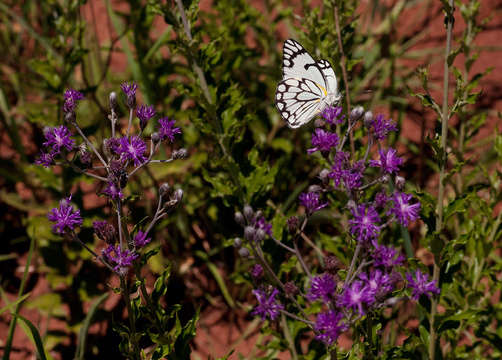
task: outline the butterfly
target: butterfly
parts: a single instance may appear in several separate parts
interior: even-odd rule
[[[276,106],[281,116],[288,124],[292,128],[297,128],[307,123],[314,117],[323,111],[326,107],[338,102],[341,97],[338,91],[337,80],[333,69],[327,60],[323,60],[315,61],[300,43],[292,39],[287,39],[283,46],[283,80],[279,82],[276,91]]]

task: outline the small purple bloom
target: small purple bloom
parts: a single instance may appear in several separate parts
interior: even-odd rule
[[[370,160],[369,164],[372,167],[380,167],[384,173],[392,174],[399,171],[399,166],[404,162],[401,158],[396,156],[397,151],[395,149],[389,148],[387,152],[383,149],[379,150],[380,158],[379,160]]]
[[[392,120],[393,119],[386,120],[382,114],[378,115],[377,115],[375,119],[370,123],[371,128],[372,128],[375,139],[380,140],[384,140],[387,136],[389,131],[397,131],[397,128],[395,124]]]
[[[361,160],[356,162],[352,168],[348,169],[342,170],[341,174],[341,178],[346,189],[349,190],[356,189],[362,185],[362,182],[361,182],[365,168],[364,162]]]
[[[156,113],[153,106],[149,106],[143,105],[137,109],[136,114],[140,121],[140,126],[141,130],[144,130],[148,122]]]
[[[269,296],[264,290],[259,289],[251,291],[256,297],[258,301],[258,305],[253,311],[250,315],[259,315],[264,321],[267,316],[273,321],[279,314],[281,309],[285,309],[283,305],[277,302],[275,298],[278,293],[277,289],[273,288]]]
[[[418,300],[421,295],[425,295],[430,298],[432,294],[439,294],[440,292],[439,288],[436,285],[436,280],[429,281],[428,275],[423,273],[418,269],[417,269],[415,273],[415,279],[410,272],[406,274],[406,278],[408,282],[408,287],[412,289],[412,299]]]
[[[126,99],[127,106],[131,109],[135,107],[136,101],[136,95],[137,85],[133,82],[129,84],[125,82],[121,84],[121,88],[125,95],[127,100]]]
[[[135,166],[138,166],[146,161],[147,158],[144,154],[146,150],[146,144],[139,136],[135,135],[136,136],[131,136],[130,141],[126,135],[120,139],[120,147],[117,151],[121,154],[121,158],[133,161]]]
[[[307,192],[309,193],[304,193],[300,194],[299,198],[301,205],[305,207],[307,211],[308,214],[311,214],[319,210],[320,210],[328,205],[328,203],[321,203],[319,193],[315,192]]]
[[[74,209],[70,203],[71,199],[71,196],[66,199],[60,200],[58,208],[53,208],[48,215],[49,220],[56,223],[52,227],[53,232],[60,234],[62,234],[69,230],[72,231],[74,230],[75,226],[79,226],[82,224],[82,220],[79,209]]]
[[[351,309],[355,311],[357,310],[360,315],[365,315],[365,311],[362,305],[370,305],[374,303],[375,299],[375,294],[368,285],[364,285],[362,281],[355,281],[345,288],[343,292],[338,299],[338,305]]]
[[[394,206],[388,210],[388,214],[394,214],[400,224],[404,226],[408,226],[409,222],[415,221],[419,216],[420,207],[420,203],[408,204],[412,197],[412,195],[404,193],[395,192],[391,198],[389,199],[393,201]]]
[[[121,199],[123,198],[123,194],[119,186],[114,183],[115,182],[109,181],[106,187],[103,191],[103,193],[110,197],[113,200]]]
[[[254,220],[253,225],[256,229],[262,229],[267,235],[272,236],[272,225],[266,222],[264,216],[261,216]]]
[[[54,164],[54,158],[55,154],[51,153],[46,153],[42,152],[38,155],[40,156],[35,160],[35,164],[39,165],[43,165],[45,167],[49,167]]]
[[[104,144],[107,150],[113,154],[119,154],[120,144],[120,139],[113,137],[112,138],[108,138],[104,140]]]
[[[369,288],[374,294],[375,298],[380,298],[384,296],[388,293],[393,290],[393,284],[391,279],[389,275],[384,273],[379,269],[372,269],[369,274],[365,273],[360,274],[359,277]]]
[[[337,313],[332,310],[326,311],[328,312],[318,314],[314,327],[315,331],[319,333],[316,337],[316,339],[322,341],[328,346],[330,346],[334,344],[342,332],[347,330],[347,325],[339,322],[343,319],[343,313]]]
[[[335,155],[331,171],[328,175],[328,177],[332,178],[336,187],[339,187],[342,182],[343,182],[344,172],[348,163],[348,154],[342,151],[338,151]]]
[[[402,266],[405,260],[403,255],[398,253],[396,249],[390,246],[388,247],[383,245],[379,245],[375,240],[371,243],[374,247],[372,254],[374,261],[374,266],[381,266],[387,269],[390,269],[396,266]]]
[[[321,115],[325,120],[327,123],[331,125],[336,124],[341,124],[343,121],[345,116],[341,115],[342,111],[342,107],[338,107],[328,106],[322,111]]]
[[[114,270],[119,273],[123,274],[127,272],[127,268],[131,266],[133,262],[139,255],[128,249],[123,249],[118,245],[114,246],[110,244],[107,248],[102,251],[102,254],[106,259],[114,264]]]
[[[329,152],[331,149],[336,147],[339,141],[338,136],[336,133],[327,132],[320,128],[316,128],[314,133],[312,135],[312,139],[311,141],[313,148],[308,149],[307,151],[309,154],[317,151],[324,152]]]
[[[83,94],[78,91],[75,90],[70,88],[65,91],[64,96],[64,100],[63,109],[64,113],[68,113],[74,111],[77,104],[77,101],[81,100],[84,98]]]
[[[386,191],[381,191],[375,195],[375,199],[374,201],[377,208],[384,208],[389,200],[389,198],[385,192]]]
[[[366,241],[371,240],[377,237],[380,231],[380,228],[377,224],[380,220],[377,212],[373,206],[361,204],[362,205],[358,205],[356,209],[351,209],[352,214],[355,218],[349,221],[351,234],[355,236],[359,241]]]
[[[50,127],[45,129],[44,134],[46,140],[43,144],[44,146],[53,148],[52,149],[51,153],[56,154],[60,153],[61,148],[65,148],[69,151],[71,151],[75,145],[75,141],[70,138],[71,133],[66,126],[62,125],[56,127]]]
[[[263,267],[259,264],[255,264],[251,270],[251,274],[253,278],[258,279],[262,277],[264,273]]]
[[[326,273],[315,277],[311,281],[311,286],[309,291],[307,297],[309,301],[314,301],[318,299],[322,299],[326,303],[331,300],[335,292],[336,287],[336,283],[331,275]]]
[[[94,221],[93,224],[93,228],[95,233],[98,238],[108,243],[108,244],[112,244],[115,242],[116,236],[116,232],[114,226],[110,224],[106,221]]]
[[[175,141],[174,135],[179,134],[181,134],[181,129],[177,127],[174,127],[175,120],[171,120],[170,121],[168,117],[164,117],[160,119],[159,118],[158,124],[159,122],[159,128],[158,133],[162,141],[163,140],[168,139],[171,143]]]
[[[147,234],[140,230],[136,235],[134,238],[134,242],[135,246],[140,248],[143,247],[149,243],[150,243],[151,239],[152,238],[146,238]]]

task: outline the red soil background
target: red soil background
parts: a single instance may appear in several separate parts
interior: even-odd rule
[[[254,346],[259,335],[260,321],[250,319],[245,309],[238,309],[229,312],[222,299],[219,306],[215,305],[207,308],[201,315],[194,344],[193,359],[224,356],[231,349],[236,350],[230,359],[237,359],[238,353],[248,356],[261,353]],[[502,73],[500,64],[502,53],[502,1],[498,0],[482,1],[481,17],[490,19],[482,32],[475,41],[476,45],[486,49],[475,63],[471,72],[481,72],[492,66],[492,72],[481,81],[479,86],[483,91],[479,103],[475,106],[489,111],[489,120],[479,136],[483,137],[492,134],[498,122],[498,115],[502,110]],[[430,20],[426,29],[416,29],[408,27],[411,20],[415,20],[416,10],[410,10],[400,18],[397,28],[405,34],[412,34],[418,31],[425,32],[425,36],[413,49],[428,48],[432,46],[444,46],[445,40],[444,22],[440,1],[433,1],[425,15]],[[424,111],[423,115],[410,114],[404,121],[401,135],[419,143],[425,134],[432,131],[435,119],[431,111]],[[109,32],[107,13],[103,2],[99,0],[91,0],[84,6],[83,15],[89,22],[93,19],[101,31],[98,35],[100,43],[108,42],[114,35]],[[11,359],[35,359],[32,343],[18,327],[14,340],[14,350]],[[31,320],[42,329],[60,330],[65,331],[65,323],[53,319],[48,323],[37,310],[22,308],[21,315]],[[428,68],[431,79],[439,85],[442,83],[443,66],[442,53]],[[111,68],[118,73],[127,73],[127,61],[124,54],[118,51],[113,54]],[[203,284],[209,281],[194,267],[188,261],[185,265],[189,277]],[[35,296],[48,292],[48,287],[43,278],[39,278],[31,293]],[[2,316],[0,323],[0,345],[6,337],[10,317]],[[460,37],[465,25],[457,12],[454,30],[454,39]],[[106,309],[112,308],[120,299],[112,293],[104,305]],[[18,260],[17,276],[21,278],[26,258],[24,257]],[[89,331],[99,334],[104,331],[101,324],[94,324]],[[416,253],[426,263],[431,261],[426,251],[422,250]],[[339,342],[342,347],[350,347],[350,339],[342,337]],[[285,39],[290,36],[283,26],[277,38]],[[412,68],[423,64],[423,60],[415,62],[409,60],[406,65]],[[163,32],[165,26],[162,20],[158,18],[158,36]],[[432,92],[433,97],[441,100],[440,85]],[[211,0],[201,1],[201,8],[205,9],[211,8]],[[127,11],[127,6],[116,2],[116,10]],[[362,1],[359,13],[364,12],[369,3]],[[253,0],[252,4],[259,8],[263,6],[261,1]],[[10,153],[3,140],[2,154]],[[460,55],[454,63],[460,66],[464,60]],[[17,297],[14,293],[7,295],[11,301]],[[285,352],[280,358],[286,359],[290,356]],[[449,83],[454,87],[454,80],[452,76]],[[424,1],[416,6],[421,7],[428,2]],[[6,305],[0,301],[0,308]],[[58,360],[58,354],[51,354]],[[271,102],[273,94],[268,94]],[[23,191],[21,183],[18,190]],[[386,1],[390,6],[393,1]],[[416,98],[409,101],[416,103]],[[88,205],[95,207],[96,203]],[[436,186],[431,182],[430,187]]]

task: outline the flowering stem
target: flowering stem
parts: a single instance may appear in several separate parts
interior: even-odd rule
[[[447,160],[447,152],[448,118],[448,97],[449,75],[449,68],[448,59],[451,49],[451,45],[454,15],[453,0],[449,0],[449,9],[446,9],[446,16],[445,21],[447,25],[447,31],[443,80],[443,98],[441,122],[442,122],[441,139],[441,153],[438,196],[437,209],[436,232],[439,237],[443,226],[443,206],[445,171]],[[431,303],[429,349],[429,360],[435,360],[436,333],[434,324],[438,301],[437,297],[433,296]],[[434,257],[433,279],[437,284],[439,279],[439,256]]]
[[[281,323],[284,335],[289,345],[289,347],[291,354],[293,360],[297,360],[298,359],[298,355],[295,346],[295,344],[288,326],[287,323],[284,312],[281,315]]]
[[[135,323],[135,316],[133,313],[130,301],[129,291],[126,280],[123,276],[120,276],[121,291],[128,311],[128,316],[130,324],[130,329],[131,333],[130,336],[131,342],[133,347],[134,359],[141,359],[137,339]]]
[[[285,310],[280,310],[280,312],[287,316],[291,318],[302,322],[312,327],[313,327],[315,323],[306,319],[299,317]]]
[[[108,165],[106,162],[94,146],[85,135],[79,127],[75,120],[72,122],[77,131],[91,149],[102,163],[107,170],[108,170]]]
[[[90,173],[80,168],[70,161],[67,160],[64,162],[77,172],[83,174],[84,174],[102,181],[108,181],[108,179],[92,173]]]
[[[130,130],[132,125],[133,112],[133,108],[130,108],[129,113],[128,126],[126,134],[126,135],[128,138],[130,134]]]
[[[295,250],[292,248],[284,244],[280,241],[275,238],[274,236],[270,236],[274,242],[285,249],[290,252],[295,253]]]
[[[90,253],[97,259],[100,261],[113,272],[115,272],[115,270],[108,262],[104,257],[99,255],[91,249],[76,235],[74,231],[72,231],[71,234],[72,240],[76,241],[77,242]]]
[[[349,270],[347,274],[346,279],[350,279],[353,271],[354,271],[355,263],[360,251],[361,247],[361,242],[358,241],[356,247],[352,260],[350,265]]]
[[[345,90],[345,94],[347,109],[347,113],[350,114],[351,110],[350,95],[349,91],[348,78],[346,70],[346,58],[343,47],[340,24],[338,9],[336,2],[334,5],[334,15],[337,37],[338,45],[341,57],[341,64],[340,64],[342,71],[342,75],[344,80]],[[355,152],[354,142],[353,138],[353,134],[350,132],[349,134],[350,138],[351,154],[353,155]]]
[[[120,199],[117,199],[116,204],[117,219],[118,223],[119,239],[119,243],[122,250],[124,250],[123,243],[122,227],[121,216],[121,203]]]

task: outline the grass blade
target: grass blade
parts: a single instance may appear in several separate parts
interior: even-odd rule
[[[77,347],[75,355],[75,359],[83,360],[84,359],[86,340],[89,328],[91,324],[93,318],[97,310],[102,303],[107,299],[108,295],[109,294],[105,293],[97,299],[97,300],[92,306],[89,311],[89,312],[84,320],[83,324],[80,330],[78,340]]]
[[[24,324],[28,326],[30,333],[31,331],[31,335],[30,337],[36,347],[37,352],[38,356],[37,357],[42,360],[47,360],[41,337],[35,325],[25,318],[20,315],[12,314],[13,317],[18,318],[23,321]]]

